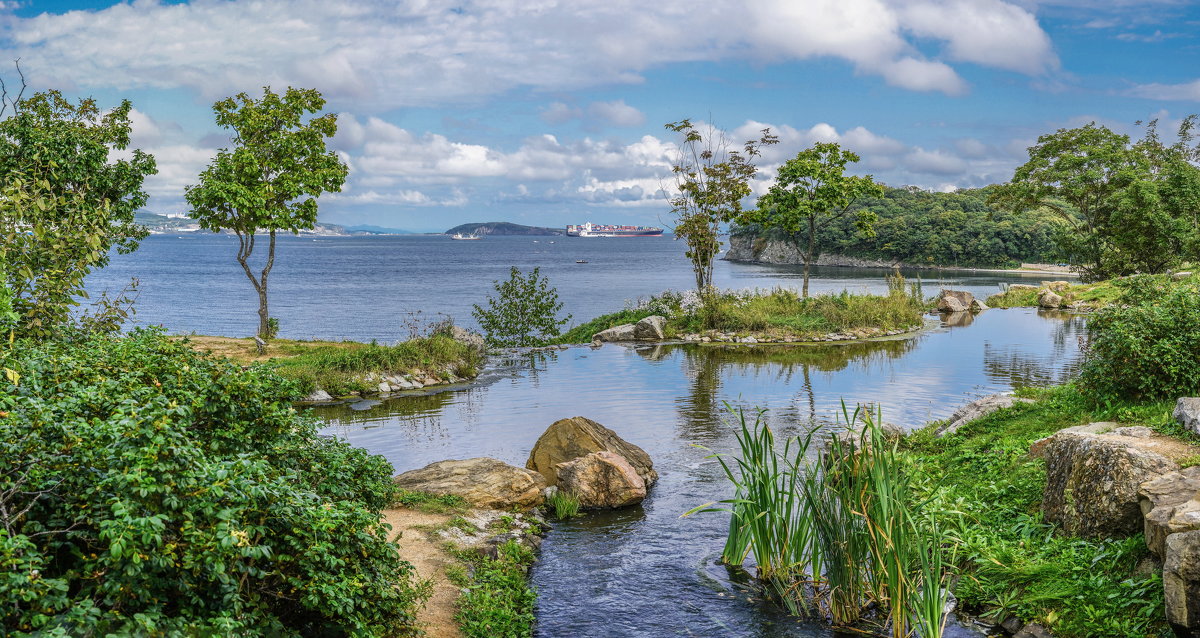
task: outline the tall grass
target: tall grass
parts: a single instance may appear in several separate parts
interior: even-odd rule
[[[819,613],[838,626],[863,626],[900,638],[916,634],[924,638],[940,638],[945,622],[947,564],[942,555],[941,538],[927,517],[918,516],[922,507],[907,460],[878,426],[878,416],[860,407],[851,414],[843,404],[843,416],[854,437],[832,437],[827,447],[810,456],[815,432],[777,443],[760,410],[750,423],[744,411],[738,411],[740,455],[729,461],[721,455],[714,455],[736,490],[734,497],[722,502],[730,507],[701,506],[689,512],[727,511],[731,514],[728,538],[721,557],[725,562],[740,566],[752,555],[757,578],[794,613]]]
[[[428,337],[419,337],[392,345],[381,345],[374,343],[343,343],[302,347],[286,354],[294,355],[268,363],[282,376],[296,380],[304,393],[318,387],[336,395],[351,390],[368,389],[360,377],[363,372],[399,373],[419,369],[434,375],[449,367],[460,377],[473,377],[482,363],[482,355],[479,351],[448,336],[436,334]]]

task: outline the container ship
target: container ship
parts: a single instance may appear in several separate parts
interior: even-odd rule
[[[624,225],[609,225],[593,224],[589,222],[581,225],[566,225],[566,235],[570,237],[639,237],[660,236],[664,233],[662,228]]]

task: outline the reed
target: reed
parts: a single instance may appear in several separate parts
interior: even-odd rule
[[[554,510],[555,516],[558,520],[566,520],[578,515],[580,507],[580,502],[578,498],[575,494],[560,489],[556,489],[547,500],[550,507]]]

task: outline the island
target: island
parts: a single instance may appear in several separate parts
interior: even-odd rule
[[[506,222],[495,222],[471,223],[461,224],[447,230],[444,234],[451,235],[456,234],[530,236],[560,236],[565,235],[565,229],[559,228],[529,226]]]

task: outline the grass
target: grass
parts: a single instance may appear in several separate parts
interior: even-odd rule
[[[473,550],[452,550],[453,555],[471,567],[453,572],[446,570],[453,582],[465,590],[459,600],[459,610],[455,616],[463,634],[469,638],[526,638],[532,634],[536,594],[528,585],[527,573],[535,558],[532,550],[511,539],[499,547],[495,558],[484,556]]]
[[[580,507],[579,499],[573,494],[560,489],[554,491],[547,501],[548,506],[554,511],[555,517],[559,520],[566,520],[578,515]]]
[[[1129,278],[1088,283],[1071,284],[1058,293],[1063,297],[1063,303],[1091,309],[1095,309],[1111,305],[1120,301],[1126,290],[1123,284]],[[1038,306],[1038,292],[1043,288],[1035,289],[1010,289],[987,298],[986,303],[993,308],[1032,307]],[[1169,275],[1159,275],[1136,275],[1140,280],[1165,285],[1192,284],[1200,284],[1200,274],[1195,274],[1176,281]]]
[[[919,282],[909,287],[901,277],[890,280],[890,292],[886,295],[872,295],[844,292],[803,298],[794,290],[782,288],[747,291],[715,291],[703,299],[691,291],[683,293],[665,292],[637,308],[604,315],[571,329],[558,338],[559,343],[579,343],[589,341],[596,332],[656,314],[666,316],[667,322],[664,332],[667,338],[710,330],[743,334],[752,333],[770,340],[786,337],[812,339],[835,333],[867,335],[899,329],[910,329],[921,324],[921,316],[930,306],[922,297]]]
[[[1041,517],[1040,502],[1045,482],[1044,461],[1028,458],[1029,444],[1062,428],[1097,421],[1119,421],[1132,425],[1145,425],[1174,436],[1182,432],[1169,415],[1173,406],[1166,402],[1089,404],[1072,385],[1051,389],[1021,391],[1022,395],[1038,399],[1037,403],[1000,411],[964,426],[957,434],[937,440],[929,427],[906,438],[902,443],[915,475],[940,477],[940,487],[931,504],[958,548],[956,594],[965,611],[999,621],[1011,616],[1041,623],[1061,638],[1169,637],[1163,611],[1161,575],[1137,575],[1133,568],[1149,553],[1141,536],[1106,541],[1061,536]]]
[[[437,514],[452,513],[461,514],[469,508],[469,503],[459,495],[441,495],[424,492],[405,490],[398,490],[395,505],[427,513]]]

